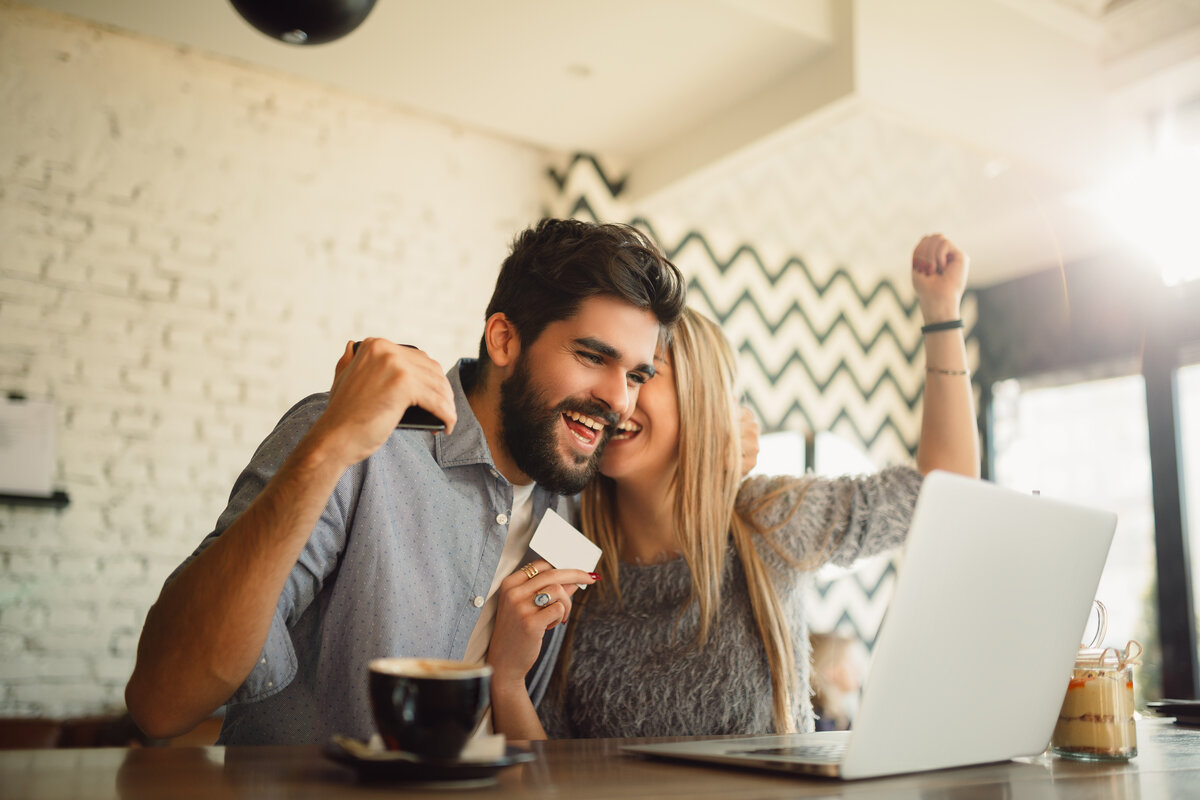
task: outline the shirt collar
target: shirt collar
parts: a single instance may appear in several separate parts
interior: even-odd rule
[[[465,368],[476,368],[475,359],[464,358],[459,360],[446,374],[454,394],[457,416],[456,425],[450,434],[439,434],[434,437],[435,457],[441,467],[483,463],[495,467],[486,437],[471,407],[462,384],[461,372]]]

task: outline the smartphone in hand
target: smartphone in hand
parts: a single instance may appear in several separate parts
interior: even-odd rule
[[[411,429],[437,431],[444,431],[446,426],[444,422],[432,413],[419,406],[411,406],[405,411],[397,425],[397,429]]]
[[[409,429],[439,431],[445,431],[445,423],[431,412],[419,406],[411,406],[406,410],[397,424],[397,429]],[[353,351],[355,354],[361,342],[354,342]],[[400,346],[416,348],[414,346],[405,344]]]

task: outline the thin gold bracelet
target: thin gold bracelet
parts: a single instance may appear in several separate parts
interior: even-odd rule
[[[932,373],[953,376],[970,376],[970,371],[965,369],[959,370],[947,369],[932,367],[927,367],[926,369],[927,373]]]

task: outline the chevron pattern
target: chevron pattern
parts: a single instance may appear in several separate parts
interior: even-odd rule
[[[809,627],[815,631],[829,631],[859,637],[869,649],[873,649],[879,625],[890,599],[898,567],[890,557],[882,556],[858,562],[852,572],[827,576],[819,573],[815,582],[815,597],[810,605]]]
[[[885,277],[864,282],[860,272],[840,263],[821,269],[797,253],[770,253],[770,246],[740,240],[717,222],[707,230],[632,209],[621,197],[628,181],[611,177],[620,167],[604,168],[596,157],[577,153],[560,169],[549,169],[551,192],[545,207],[548,215],[630,223],[648,232],[687,276],[690,305],[718,320],[739,355],[744,402],[755,411],[765,430],[832,431],[862,446],[875,465],[906,462],[915,454],[920,422],[920,400],[924,382],[919,311],[909,285],[898,286]],[[894,561],[884,558],[867,560],[853,572],[817,578],[811,620],[812,629],[853,633],[872,646],[897,572]],[[975,325],[975,297],[966,297],[963,309],[968,331]],[[977,364],[977,346],[969,335],[969,356]],[[913,226],[909,248],[921,229]],[[753,216],[755,209],[740,209],[740,214]]]

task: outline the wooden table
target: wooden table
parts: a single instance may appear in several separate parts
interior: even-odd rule
[[[265,798],[474,797],[489,800],[504,798],[671,798],[678,800],[721,798],[847,797],[852,798],[1086,798],[1090,799],[1200,797],[1200,729],[1181,728],[1163,720],[1143,720],[1138,725],[1139,757],[1124,763],[1079,763],[1044,756],[1012,762],[900,777],[847,783],[657,762],[620,753],[621,740],[570,740],[532,743],[538,760],[502,771],[495,786],[466,790],[431,789],[397,784],[363,784],[352,771],[324,758],[319,747],[234,747],[0,751],[0,798],[64,799]]]

